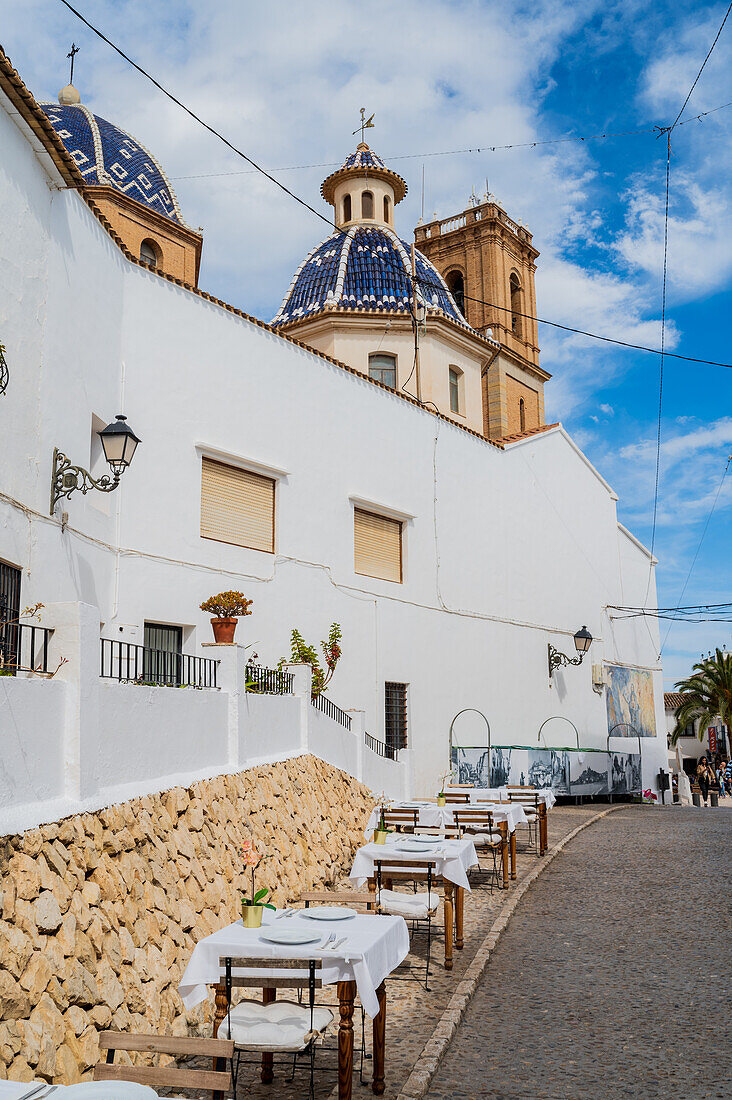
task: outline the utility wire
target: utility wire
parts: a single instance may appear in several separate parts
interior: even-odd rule
[[[707,532],[711,519],[716,507],[721,491],[724,482],[730,466],[732,462],[732,454],[728,458],[721,478],[710,510],[707,516],[701,536],[687,574],[679,599],[680,602],[683,598]],[[658,657],[659,660],[667,643],[669,635],[673,626],[673,620],[666,631],[660,650]],[[681,608],[677,608],[676,611],[686,613],[686,609]],[[720,607],[729,605],[716,605]]]
[[[683,104],[671,127],[671,131],[675,128],[685,109],[708,61],[715,47],[732,9],[732,1],[727,10],[713,42],[694,80]]]
[[[209,132],[220,140],[232,151],[252,166],[252,170],[261,174],[300,205],[314,214],[330,228],[333,233],[345,236],[345,232],[337,227],[318,210],[283,184],[215,129],[164,87],[161,83],[132,59],[100,30],[86,19],[68,0],[61,0],[62,4],[88,28],[166,96]],[[600,335],[526,314],[521,316],[559,329],[620,346],[651,353],[659,354],[655,349]],[[713,361],[671,353],[665,353],[681,360],[732,369],[732,364]],[[417,281],[422,288],[434,289],[444,292],[445,286],[417,276]],[[381,255],[373,253],[385,267],[390,267],[403,277],[406,273],[401,269],[388,264]],[[479,302],[491,308],[512,312],[508,309],[465,295],[470,300]],[[584,140],[567,138],[558,140]]]

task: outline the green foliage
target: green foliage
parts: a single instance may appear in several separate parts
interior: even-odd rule
[[[247,599],[242,592],[230,590],[210,597],[199,606],[201,610],[218,618],[225,618],[242,617],[252,614],[250,608],[254,600]]]
[[[674,688],[684,695],[684,700],[675,712],[676,726],[671,736],[671,744],[675,745],[689,722],[699,719],[699,737],[701,741],[707,727],[719,716],[728,729],[732,727],[732,654],[717,648],[714,655],[697,662],[690,677],[677,683]]]
[[[298,630],[294,627],[291,634],[291,651],[290,662],[309,664],[312,670],[312,694],[313,698],[324,692],[333,676],[338,662],[342,654],[341,646],[342,634],[340,624],[333,622],[330,628],[327,640],[320,641],[325,663],[325,669],[321,665],[319,656],[315,647],[307,644]],[[281,658],[277,665],[280,670],[287,662],[287,658]]]

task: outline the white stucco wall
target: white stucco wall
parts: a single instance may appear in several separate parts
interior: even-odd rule
[[[367,730],[382,737],[384,681],[407,682],[413,792],[431,794],[447,763],[447,732],[454,713],[472,705],[488,714],[495,744],[531,744],[544,718],[564,713],[576,724],[586,747],[605,747],[605,699],[591,690],[592,662],[624,663],[654,670],[660,736],[643,749],[646,785],[667,758],[657,631],[611,620],[607,605],[644,602],[649,573],[649,555],[618,529],[614,495],[559,428],[502,451],[262,328],[127,261],[74,192],[56,190],[15,124],[1,109],[0,332],[12,376],[0,409],[0,558],[23,568],[22,602],[82,601],[98,609],[103,636],[142,642],[144,620],[183,625],[187,653],[210,639],[210,625],[198,607],[203,598],[224,588],[240,588],[254,600],[253,615],[241,624],[238,641],[254,643],[262,663],[271,665],[288,650],[293,625],[316,644],[334,619],[343,625],[343,656],[330,692],[336,703],[365,711]],[[202,452],[278,470],[275,556],[200,538],[200,472]],[[53,446],[83,465],[89,463],[93,414],[108,422],[120,410],[143,441],[119,489],[109,496],[76,494],[63,505],[69,524],[47,514]],[[402,585],[357,576],[353,566],[353,500],[405,514],[405,577]],[[547,643],[573,654],[572,633],[586,623],[596,640],[583,665],[547,676]],[[656,601],[652,572],[648,602]]]

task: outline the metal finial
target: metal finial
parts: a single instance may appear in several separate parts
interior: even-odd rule
[[[73,85],[75,55],[79,52],[80,48],[76,46],[76,44],[72,42],[72,46],[70,51],[67,55],[71,62],[70,67],[70,78],[69,83]]]
[[[366,120],[366,107],[360,107],[361,123],[353,132],[354,137],[360,130],[361,134],[361,142],[364,143],[364,135],[366,128],[374,128],[374,119],[375,115],[374,113]]]

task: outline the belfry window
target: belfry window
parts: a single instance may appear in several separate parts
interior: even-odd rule
[[[352,215],[352,203],[350,194],[346,194],[343,199],[343,222],[345,223],[351,221]]]
[[[459,311],[465,317],[464,288],[464,282],[462,273],[458,271],[453,271],[448,274],[446,278],[447,285]]]
[[[153,267],[158,267],[161,259],[161,253],[158,245],[152,239],[144,239],[141,244],[139,257],[141,261],[148,264]]]
[[[450,408],[453,413],[461,413],[461,387],[462,373],[457,367],[450,367],[449,372],[449,390]]]
[[[390,201],[388,196],[384,196],[383,203],[384,218],[384,222],[388,224],[390,223]]]
[[[520,432],[524,433],[526,429],[525,402],[523,398],[520,398],[519,405]]]
[[[396,357],[391,355],[376,353],[369,356],[369,377],[380,382],[393,389],[396,389],[396,381],[397,377],[396,366]]]
[[[364,191],[362,194],[362,218],[374,219],[374,199],[373,194],[369,191]]]
[[[518,279],[516,275],[512,274],[510,279],[511,319],[511,326],[513,334],[520,337],[522,333],[522,300],[521,287]]]

